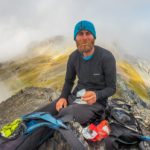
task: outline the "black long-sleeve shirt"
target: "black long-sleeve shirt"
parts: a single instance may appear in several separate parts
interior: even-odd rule
[[[62,92],[60,97],[66,98],[66,100],[71,93],[71,92],[76,76],[78,77],[78,81],[77,85],[73,91],[73,94],[76,94],[76,92],[82,89],[90,90],[96,92],[97,99],[97,103],[98,102],[105,105],[108,97],[113,95],[115,93],[116,89],[116,62],[114,57],[111,52],[105,49],[98,46],[95,46],[95,50],[93,56],[90,60],[84,60],[82,54],[77,50],[75,50],[69,57],[69,61],[68,59],[65,81]]]

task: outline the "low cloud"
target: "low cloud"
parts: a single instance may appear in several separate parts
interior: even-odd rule
[[[111,45],[114,41],[120,45],[126,52],[132,55],[141,57],[147,59],[150,57],[149,45],[150,37],[150,16],[149,18],[150,11],[149,7],[150,2],[146,0],[141,1],[133,0],[128,0],[124,1],[116,0],[112,1],[108,0],[92,0],[94,1],[87,0],[85,4],[85,0],[75,1],[65,0],[60,2],[52,0],[29,0],[25,1],[19,0],[9,1],[11,0],[0,1],[0,61],[4,61],[9,59],[24,52],[30,43],[35,41],[39,41],[57,35],[61,35],[66,36],[73,40],[73,29],[75,24],[80,20],[84,19],[91,20],[95,24],[97,33],[97,40],[105,44]]]

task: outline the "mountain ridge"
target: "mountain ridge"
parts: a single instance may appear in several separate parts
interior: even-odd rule
[[[16,94],[15,93],[24,88],[33,86],[40,87],[45,87],[60,91],[63,85],[66,67],[66,63],[69,55],[75,48],[70,43],[66,43],[65,37],[57,36],[57,37],[44,40],[40,42],[35,43],[31,46],[26,54],[19,59],[19,57],[13,61],[9,61],[0,64],[0,81],[8,87],[12,93]],[[121,75],[131,89],[136,92],[136,94],[140,96],[141,99],[148,102],[150,101],[150,97],[149,93],[150,89],[150,75],[149,77],[150,71],[149,64],[145,61],[137,59],[131,56],[126,59],[125,55],[115,49],[115,51],[112,47],[111,53],[112,52],[116,58],[117,62],[117,73]]]

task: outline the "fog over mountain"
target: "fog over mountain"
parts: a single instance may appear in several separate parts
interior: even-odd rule
[[[95,25],[97,33],[97,39],[98,43],[107,47],[111,47],[115,43],[119,46],[122,51],[130,54],[134,56],[138,56],[144,59],[149,60],[150,54],[149,46],[150,36],[150,16],[149,18],[150,11],[149,7],[150,5],[150,1],[146,0],[128,0],[124,1],[116,0],[111,1],[109,0],[92,0],[94,1],[86,0],[75,1],[65,0],[61,1],[47,0],[29,0],[25,1],[21,0],[7,0],[3,1],[1,0],[0,5],[0,62],[5,61],[10,59],[17,55],[19,55],[26,51],[31,43],[40,41],[44,39],[58,35],[62,35],[67,37],[74,45],[73,38],[73,30],[76,23],[80,20],[84,19],[92,21]]]
[[[3,101],[12,95],[24,88],[29,87],[44,87],[51,88],[55,91],[61,91],[64,81],[66,66],[67,60],[70,53],[75,49],[75,45],[71,44],[68,39],[62,36],[57,36],[55,37],[46,39],[39,42],[32,43],[28,48],[26,52],[20,57],[16,57],[15,59],[0,63],[0,84],[1,88],[0,93],[0,101]],[[127,85],[142,99],[149,102],[150,98],[150,64],[146,61],[138,58],[134,56],[123,53],[122,49],[114,43],[113,47],[109,50],[114,54],[117,62],[117,75],[120,75]],[[119,88],[118,91],[119,93]]]

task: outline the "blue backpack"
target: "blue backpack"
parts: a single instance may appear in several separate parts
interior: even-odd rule
[[[29,150],[35,149],[45,141],[53,135],[54,131],[57,131],[61,133],[61,134],[70,146],[72,149],[77,150],[75,149],[82,150],[86,149],[83,143],[76,137],[72,131],[65,123],[72,119],[72,116],[68,115],[61,119],[57,119],[50,114],[45,112],[36,112],[30,114],[24,115],[21,117],[22,121],[20,125],[16,130],[17,132],[10,138],[3,137],[1,134],[0,139],[0,149],[7,150],[24,150],[31,149]]]

